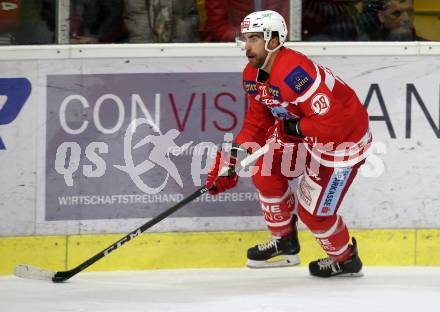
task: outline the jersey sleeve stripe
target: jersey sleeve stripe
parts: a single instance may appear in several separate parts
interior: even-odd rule
[[[319,87],[321,83],[321,76],[318,68],[316,64],[314,63],[313,63],[316,73],[316,78],[314,82],[311,87],[307,90],[307,92],[300,96],[295,99],[292,103],[295,105],[300,105],[298,104],[307,101],[315,92]]]
[[[335,84],[335,80],[334,76],[330,73],[328,71],[326,68],[323,68],[323,69],[325,76],[325,83],[328,89],[331,91],[333,90]]]

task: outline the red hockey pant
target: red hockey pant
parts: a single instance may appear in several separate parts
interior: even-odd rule
[[[262,211],[269,230],[275,236],[285,236],[292,232],[293,224],[296,220],[295,211],[295,203],[297,207],[297,213],[300,219],[311,231],[320,245],[329,256],[339,260],[339,256],[346,258],[349,245],[349,236],[348,229],[337,211],[345,195],[363,162],[357,164],[351,167],[337,168],[327,167],[320,165],[315,161],[311,161],[311,155],[302,145],[289,148],[272,150],[256,163],[256,171],[253,177],[253,181],[259,193]],[[290,190],[289,183],[290,179],[297,179],[296,204],[295,197]]]

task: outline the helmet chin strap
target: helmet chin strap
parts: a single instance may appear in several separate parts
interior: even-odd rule
[[[267,65],[272,55],[272,53],[278,50],[282,47],[282,46],[281,42],[277,47],[273,49],[269,49],[268,46],[270,39],[269,39],[265,41],[265,50],[269,52],[268,53],[263,64],[260,68],[260,69],[264,69]]]
[[[264,69],[267,65],[269,61],[272,54],[272,52],[269,52],[267,55],[263,64],[260,68],[260,69]]]

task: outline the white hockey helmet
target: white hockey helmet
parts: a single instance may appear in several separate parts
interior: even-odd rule
[[[288,32],[286,23],[282,15],[275,11],[269,10],[263,11],[257,11],[250,14],[245,17],[241,24],[241,33],[244,34],[245,33],[262,32],[266,44],[265,45],[267,51],[272,52],[280,48],[286,41]],[[272,32],[278,32],[280,45],[272,50],[268,49],[268,43],[272,36]]]

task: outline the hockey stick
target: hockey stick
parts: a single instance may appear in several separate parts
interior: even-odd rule
[[[55,272],[30,265],[26,264],[20,264],[15,267],[14,274],[18,277],[30,279],[47,280],[57,283],[63,282],[85,269],[121,246],[135,238],[154,225],[161,221],[187,204],[209,191],[207,187],[203,186],[181,201],[131,232],[116,242],[112,244],[103,250],[74,268],[69,270]],[[258,150],[245,158],[237,164],[236,169],[237,172],[250,164],[266,153],[269,149],[269,142]],[[228,170],[226,167],[224,171],[220,172],[219,176],[225,174]]]

